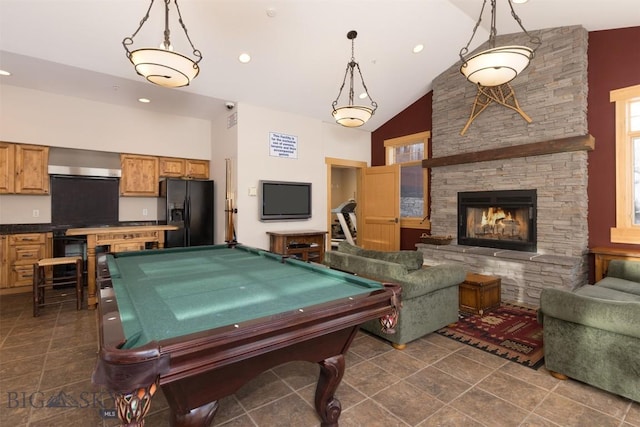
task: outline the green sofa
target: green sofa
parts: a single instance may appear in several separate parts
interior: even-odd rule
[[[547,288],[541,292],[539,319],[543,326],[544,351],[546,368],[557,376],[566,376],[631,399],[640,402],[640,262],[620,260],[614,260],[609,263],[607,276],[593,285],[586,285],[571,291]]]
[[[423,257],[420,251],[411,251],[384,252],[363,249],[342,241],[337,250],[326,252],[324,263],[332,268],[380,281],[399,284],[402,288],[402,307],[399,312],[399,318],[395,334],[384,333],[378,320],[363,323],[362,328],[392,343],[394,347],[401,349],[408,343],[458,320],[458,285],[465,280],[466,273],[462,265],[444,264],[423,268]]]

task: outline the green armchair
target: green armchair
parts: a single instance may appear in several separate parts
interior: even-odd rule
[[[546,368],[558,377],[567,376],[621,396],[640,402],[640,262],[616,260],[610,262],[607,276],[594,285],[586,285],[572,291],[547,288],[541,292],[539,319],[543,326],[544,351]]]

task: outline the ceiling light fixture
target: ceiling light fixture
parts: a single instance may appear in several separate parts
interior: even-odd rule
[[[535,51],[541,44],[540,38],[531,36],[523,26],[521,20],[513,9],[512,0],[507,0],[513,17],[520,27],[529,38],[529,42],[536,46],[532,49],[526,46],[515,45],[495,47],[495,40],[497,35],[496,26],[496,0],[491,0],[491,25],[489,37],[490,48],[479,53],[467,56],[469,46],[475,35],[476,31],[480,24],[487,0],[484,0],[480,15],[473,29],[473,33],[466,46],[461,49],[459,54],[462,61],[460,72],[471,82],[479,86],[488,87],[498,86],[510,82],[527,67],[534,56]]]
[[[10,76],[11,74],[10,72],[3,70],[0,69],[0,75],[5,76]]]
[[[238,58],[238,60],[242,63],[247,63],[251,61],[251,56],[247,53],[241,53]]]
[[[164,39],[159,48],[144,48],[130,51],[129,46],[133,45],[133,40],[147,20],[152,7],[155,0],[151,0],[149,7],[138,28],[130,37],[125,37],[122,43],[126,51],[126,55],[134,66],[137,73],[152,83],[162,86],[172,88],[186,86],[197,76],[200,70],[198,64],[202,59],[202,53],[195,48],[189,36],[181,15],[177,0],[173,0],[178,16],[178,20],[193,51],[193,55],[197,58],[195,61],[184,55],[174,52],[170,41],[169,18],[169,6],[172,0],[163,0],[165,4],[165,18]]]
[[[351,58],[346,67],[344,78],[337,97],[332,104],[333,112],[332,114],[336,122],[346,127],[357,127],[361,126],[368,121],[375,112],[378,106],[376,102],[372,100],[363,78],[359,65],[355,60],[354,53],[354,40],[357,36],[357,32],[353,30],[348,32],[347,37],[351,41],[352,45],[351,52],[352,50]],[[357,68],[360,77],[366,98],[369,98],[371,102],[371,107],[355,105],[353,104],[354,92],[354,70]],[[336,107],[347,80],[347,76],[349,76],[349,81],[348,104],[340,107]]]

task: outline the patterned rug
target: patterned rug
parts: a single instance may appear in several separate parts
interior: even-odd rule
[[[437,333],[447,337],[534,369],[538,369],[544,362],[543,356],[542,327],[537,322],[535,309],[518,306],[506,303],[502,303],[500,307],[484,313],[484,316],[460,313],[459,321],[437,331]]]

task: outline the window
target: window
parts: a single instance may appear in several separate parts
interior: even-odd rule
[[[615,243],[623,243],[636,244],[640,243],[640,85],[616,90],[610,92],[610,101],[615,102],[616,126],[616,226],[611,229],[611,241]]]
[[[411,135],[385,140],[384,144],[386,153],[386,165],[400,164],[400,183],[401,187],[400,194],[400,203],[401,227],[407,228],[430,229],[430,223],[426,217],[429,211],[428,200],[428,181],[429,173],[428,169],[422,167],[422,160],[428,157],[427,152],[428,140],[431,132],[427,131]]]

